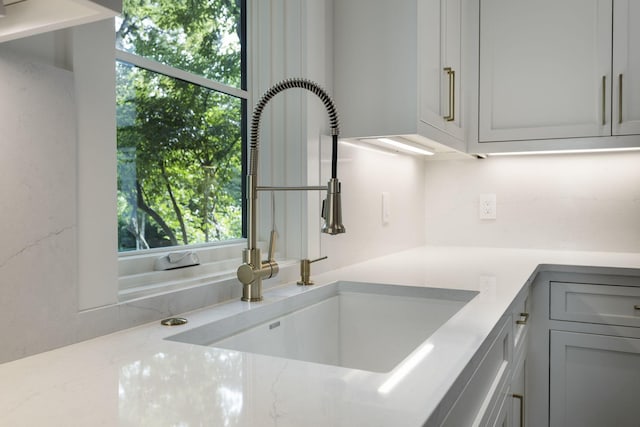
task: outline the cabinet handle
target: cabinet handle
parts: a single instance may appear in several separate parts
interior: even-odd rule
[[[619,74],[619,87],[618,108],[619,114],[618,123],[622,125],[623,119],[623,74]]]
[[[603,76],[602,79],[602,112],[601,110],[602,116],[602,125],[605,126],[606,124],[606,76]]]
[[[521,319],[516,321],[516,324],[521,325],[526,325],[529,317],[529,313],[520,313],[520,315]]]
[[[443,70],[447,73],[449,81],[449,111],[448,115],[443,118],[447,121],[455,121],[455,71],[450,67],[445,67]]]
[[[524,409],[525,411],[524,402],[524,396],[520,394],[512,394],[512,397],[519,400],[520,410],[520,427],[524,427],[525,423],[525,414]]]
[[[640,304],[636,304],[638,305],[634,305],[634,310],[640,310]]]

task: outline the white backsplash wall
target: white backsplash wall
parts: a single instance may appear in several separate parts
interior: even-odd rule
[[[193,287],[170,293],[162,293],[148,298],[107,305],[91,310],[81,310],[79,303],[79,258],[78,241],[82,231],[78,226],[78,151],[76,97],[73,72],[40,62],[40,55],[25,54],[12,43],[0,44],[0,172],[0,210],[2,214],[0,256],[0,311],[4,319],[0,355],[1,363],[205,306],[240,297],[241,288],[235,279]],[[85,286],[100,286],[101,277],[92,280],[88,277]],[[95,227],[102,223],[93,217]],[[98,240],[96,245],[109,243]]]
[[[24,61],[0,45],[0,172],[0,210],[2,217],[0,224],[0,312],[3,318],[0,361],[9,360],[74,341],[76,336],[75,323],[77,308],[76,263],[76,123],[72,72]]]
[[[635,252],[640,252],[640,152],[619,152],[615,153],[571,154],[539,156],[499,157],[479,159],[428,161],[425,169],[426,243],[434,245],[477,246]],[[479,194],[494,193],[497,199],[497,218],[493,220],[479,220]]]
[[[422,177],[425,165],[424,158],[400,154],[391,155],[350,146],[339,143],[338,177],[342,185],[342,212],[346,233],[336,236],[322,235],[320,252],[310,253],[311,257],[327,255],[329,259],[323,262],[323,268],[336,268],[425,244],[424,201],[425,187]],[[322,148],[323,164],[323,182],[330,177],[330,143],[325,143]],[[382,192],[389,193],[390,218],[386,224],[382,222]]]

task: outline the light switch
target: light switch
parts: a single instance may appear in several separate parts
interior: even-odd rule
[[[391,215],[391,205],[390,207],[391,202],[390,197],[391,197],[389,192],[382,192],[382,223],[383,225],[387,225],[390,221]]]

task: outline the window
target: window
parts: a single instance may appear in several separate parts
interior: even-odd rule
[[[241,238],[243,234],[243,156],[246,130],[245,115],[247,95],[246,89],[244,40],[245,0],[124,0],[122,17],[116,20],[116,81],[118,168],[118,247],[121,252],[185,245],[203,244]]]

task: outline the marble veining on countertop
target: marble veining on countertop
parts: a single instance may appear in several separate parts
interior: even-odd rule
[[[436,409],[451,386],[521,289],[530,282],[539,266],[545,264],[640,268],[640,254],[483,248],[424,247],[376,259],[312,277],[319,286],[341,280],[476,290],[480,293],[428,339],[434,349],[390,390],[380,391],[380,386],[394,373],[378,373],[168,341],[166,337],[251,308],[257,304],[235,301],[183,314],[189,321],[187,326],[173,328],[165,327],[156,322],[0,365],[0,425],[23,426],[45,425],[82,426],[380,426],[418,426],[423,424]],[[265,292],[265,304],[308,290],[290,283]]]

